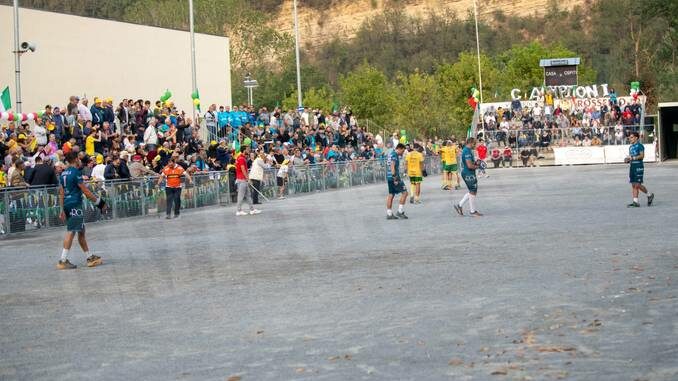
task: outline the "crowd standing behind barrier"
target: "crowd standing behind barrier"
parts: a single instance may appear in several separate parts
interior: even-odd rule
[[[103,197],[109,207],[103,214],[88,200],[84,201],[85,222],[117,220],[133,217],[148,216],[160,216],[165,214],[165,193],[156,183],[157,177],[142,177],[131,180],[90,181],[89,185],[93,191]],[[297,166],[290,170],[286,179],[286,196],[291,196],[349,188],[364,185],[382,183],[386,181],[386,169],[384,160],[374,159],[361,161],[339,162],[327,162],[312,165],[308,164]],[[63,222],[59,220],[60,207],[58,201],[58,188],[50,185],[25,189],[7,188],[0,191],[0,236],[62,226]],[[183,184],[184,190],[181,195],[183,209],[189,209],[212,206],[223,206],[235,203],[236,193],[233,176],[229,171],[199,173],[194,175],[192,185]],[[278,170],[274,168],[265,169],[260,192],[269,200],[278,196],[280,187],[276,181]],[[440,174],[439,159],[435,156],[428,156],[424,164],[429,174]]]
[[[212,104],[201,116],[203,125],[167,102],[124,99],[115,108],[112,99],[94,98],[92,106],[87,99],[71,96],[65,107],[47,105],[34,121],[13,121],[0,125],[0,187],[5,189],[0,198],[0,225],[4,233],[19,231],[27,227],[58,226],[56,179],[65,167],[64,155],[72,150],[79,153],[83,178],[102,190],[117,205],[102,218],[118,218],[129,215],[145,215],[159,205],[157,190],[147,178],[160,172],[172,158],[197,180],[194,190],[185,192],[183,203],[187,208],[224,202],[224,193],[233,196],[234,162],[241,146],[248,145],[256,152],[264,152],[271,168],[262,181],[262,188],[269,197],[284,196],[285,191],[302,192],[295,182],[280,180],[289,169],[289,178],[311,190],[339,188],[359,177],[363,183],[370,181],[363,173],[380,173],[368,163],[379,163],[390,149],[407,138],[396,132],[387,137],[364,130],[348,108],[333,112],[315,109],[289,110],[260,108],[244,105],[231,108]],[[513,166],[521,160],[526,167],[553,147],[626,144],[630,131],[640,131],[642,143],[654,140],[653,126],[639,126],[643,107],[637,102],[620,110],[611,99],[609,106],[592,106],[582,110],[527,108],[515,100],[509,109],[486,110],[478,127],[484,143],[479,145],[479,157],[497,166]],[[422,144],[427,156],[436,155],[446,137],[413,141]],[[88,219],[95,219],[97,214],[90,206]],[[352,171],[360,167],[360,175]]]
[[[541,94],[535,107],[523,107],[521,100],[514,100],[508,108],[501,107],[486,109],[481,116],[477,127],[488,145],[509,146],[514,149],[533,146],[540,149],[552,147],[589,146],[616,145],[629,144],[629,136],[631,132],[640,132],[642,143],[652,143],[654,139],[654,125],[641,125],[644,110],[641,102],[637,99],[621,108],[614,95],[610,97],[607,104],[599,105],[592,105],[578,109],[564,109],[559,106],[554,109],[552,103],[549,107],[546,94]]]

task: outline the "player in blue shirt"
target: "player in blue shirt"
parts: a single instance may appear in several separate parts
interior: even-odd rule
[[[87,267],[93,267],[102,263],[101,258],[95,255],[90,255],[85,235],[83,204],[82,196],[84,195],[96,205],[102,212],[106,206],[105,202],[100,198],[96,197],[87,187],[83,182],[82,176],[79,169],[80,163],[77,152],[69,152],[66,156],[66,160],[68,164],[67,168],[62,172],[59,178],[59,201],[62,208],[60,219],[66,221],[67,231],[64,239],[61,257],[56,268],[63,270],[77,268],[68,259],[68,254],[71,247],[75,234],[78,233],[78,241],[86,257]]]
[[[631,132],[629,139],[632,144],[629,148],[629,156],[625,158],[625,162],[630,164],[630,170],[629,177],[632,188],[633,203],[627,205],[627,207],[640,207],[638,198],[640,190],[647,195],[647,205],[651,206],[654,199],[654,193],[649,193],[645,186],[643,184],[644,166],[643,162],[644,156],[644,146],[639,141],[639,132]]]
[[[463,207],[467,200],[470,202],[470,215],[474,217],[479,217],[483,215],[477,211],[475,202],[477,191],[477,184],[476,169],[478,169],[480,164],[480,160],[475,160],[473,153],[475,149],[476,143],[476,139],[471,137],[466,140],[466,144],[462,151],[461,158],[461,175],[469,191],[464,196],[460,202],[455,204],[454,207],[459,215],[464,216]]]
[[[405,188],[404,183],[400,177],[400,162],[399,157],[403,155],[405,147],[401,142],[387,155],[386,167],[388,190],[388,194],[386,202],[387,210],[387,220],[408,219],[404,212],[405,201],[407,201],[408,193]],[[392,205],[394,197],[398,194],[401,194],[399,201],[398,211],[395,215],[392,211]]]

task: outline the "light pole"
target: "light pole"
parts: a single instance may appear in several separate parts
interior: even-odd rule
[[[474,6],[475,30],[476,34],[477,52],[478,70],[479,77],[480,97],[480,104],[484,103],[483,102],[483,90],[481,70],[481,63],[480,56],[479,39],[478,20],[477,7],[476,0],[473,1]]]
[[[15,72],[16,112],[21,113],[22,109],[21,94],[20,61],[21,52],[19,44],[19,11],[18,0],[13,0],[14,20],[14,42],[15,64]]]
[[[251,78],[251,74],[247,72],[244,82],[243,82],[248,94],[248,104],[253,107],[253,89],[257,87],[258,87],[258,81]]]
[[[294,16],[295,40],[296,65],[297,81],[298,108],[298,109],[302,109],[303,105],[302,100],[301,77],[300,70],[300,63],[299,40],[299,28],[298,23],[297,4],[297,0],[294,0],[293,4]]]
[[[192,79],[192,93],[195,94],[197,90],[196,68],[195,51],[195,45],[194,22],[194,13],[193,0],[189,0],[189,17],[190,29],[191,51],[191,57]],[[195,120],[195,116],[196,106],[193,104],[193,116]]]

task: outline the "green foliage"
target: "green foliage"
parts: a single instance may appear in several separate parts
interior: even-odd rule
[[[317,88],[311,88],[303,93],[303,105],[311,109],[319,109],[328,112],[332,112],[332,106],[334,99],[334,93],[330,88],[326,87]]]
[[[477,57],[473,52],[465,52],[459,55],[459,59],[456,63],[442,65],[437,68],[436,77],[439,84],[443,103],[442,107],[447,111],[449,116],[447,122],[448,126],[456,136],[463,136],[471,122],[473,112],[472,108],[468,105],[467,100],[471,94],[471,87],[479,88]],[[493,94],[507,94],[504,83],[497,68],[491,58],[485,55],[481,55],[481,64],[483,80],[483,102],[502,101],[507,98],[493,99]]]
[[[413,137],[421,137],[439,135],[443,132],[448,112],[442,106],[442,96],[436,78],[432,75],[416,71],[410,75],[400,74],[397,79],[396,103],[393,109],[394,115],[394,126],[399,130],[405,129]]]
[[[499,64],[499,68],[502,72],[502,80],[516,88],[529,89],[533,87],[542,85],[544,80],[544,72],[543,68],[539,66],[539,59],[560,58],[566,58],[577,57],[576,53],[569,50],[558,44],[548,47],[537,42],[533,42],[529,44],[520,46],[515,46],[498,57]],[[589,84],[595,82],[595,71],[584,62],[578,67],[579,83],[584,84]],[[509,89],[502,89],[505,91],[511,90]]]
[[[121,11],[134,4],[137,0],[105,0],[101,1],[83,0],[20,0],[20,6],[22,7],[49,10],[70,14],[89,17],[118,20],[123,21],[121,17]],[[8,5],[12,5],[13,0],[0,0],[0,4]]]
[[[629,81],[638,80],[651,105],[658,100],[669,101],[678,99],[678,2],[662,0],[591,0],[569,10],[559,8],[558,1],[552,0],[541,15],[519,16],[497,11],[479,23],[483,71],[484,101],[492,100],[495,93],[504,101],[512,87],[528,90],[542,82],[544,73],[537,63],[540,58],[581,56],[583,64],[579,69],[579,83],[608,83],[621,94],[627,93]],[[444,119],[437,115],[415,128],[422,131],[436,129],[435,123],[463,130],[470,120],[470,109],[466,104],[470,84],[478,86],[475,58],[475,26],[471,14],[460,15],[443,8],[416,17],[404,11],[407,0],[384,0],[385,11],[363,23],[353,39],[330,41],[312,46],[302,57],[302,87],[312,93],[325,89],[328,94],[318,96],[319,100],[336,91],[343,103],[349,104],[360,118],[369,118],[383,125],[410,123],[416,116],[399,115],[395,99],[411,93],[415,100],[407,101],[412,107],[426,99],[445,109],[447,114]],[[272,106],[284,99],[291,98],[296,86],[292,36],[281,33],[269,26],[271,12],[278,12],[284,0],[195,0],[196,31],[230,36],[234,103],[245,102],[246,96],[240,80],[249,72],[261,83],[254,93],[256,105]],[[188,9],[186,0],[21,0],[22,6],[87,16],[188,30]],[[347,0],[299,0],[300,5],[322,10]],[[423,87],[433,92],[424,97]],[[2,4],[11,4],[11,0],[0,0]]]
[[[334,94],[328,87],[323,87],[318,89],[312,88],[304,91],[302,88],[303,101],[303,106],[312,109],[319,109],[325,112],[331,112]],[[283,110],[297,109],[297,103],[298,101],[296,88],[288,97],[283,100],[282,105]]]
[[[370,119],[381,125],[385,125],[390,123],[394,101],[393,92],[393,87],[383,72],[367,64],[363,64],[345,76],[341,76],[339,80],[341,100],[343,104],[351,107],[352,111],[361,118],[365,118]]]

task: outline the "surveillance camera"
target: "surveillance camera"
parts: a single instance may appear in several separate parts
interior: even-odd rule
[[[21,49],[27,51],[35,52],[37,48],[35,44],[30,42],[22,42],[21,45]]]

